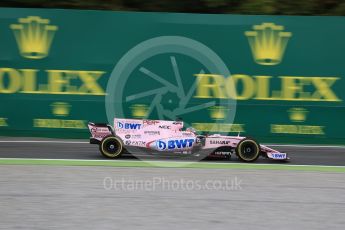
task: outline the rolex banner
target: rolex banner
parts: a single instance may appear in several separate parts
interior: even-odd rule
[[[114,116],[118,117],[152,119],[171,119],[182,118],[187,126],[191,126],[201,132],[238,134],[250,136],[267,143],[345,144],[345,17],[339,17],[206,15],[159,13],[129,13],[104,11],[0,8],[0,136],[32,136],[70,138],[88,138],[87,125],[89,121],[111,123]]]

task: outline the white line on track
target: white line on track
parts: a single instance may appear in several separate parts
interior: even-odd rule
[[[307,148],[345,148],[345,145],[338,145],[340,146],[334,145],[304,145],[300,144],[302,145],[297,144],[293,145],[294,144],[262,144],[264,145],[272,147],[290,147]]]
[[[182,165],[198,163],[197,164],[209,164],[230,165],[244,165],[251,166],[249,165],[260,166],[268,166],[299,167],[328,167],[345,168],[345,166],[341,166],[319,165],[305,165],[283,164],[279,165],[275,164],[269,164],[247,163],[234,163],[212,162],[205,162],[183,161],[174,161],[168,160],[170,161],[149,160],[147,161],[143,160],[137,161],[139,160],[114,160],[114,162],[133,163],[143,162],[151,164],[152,163],[173,164],[178,164]],[[67,161],[74,162],[72,161],[89,162],[111,162],[111,160],[102,160],[80,159],[53,159],[33,158],[0,158],[0,162],[2,160],[21,160],[48,161],[64,161],[69,162]]]
[[[47,143],[66,144],[89,144],[89,142],[85,141],[64,141],[46,140],[0,140],[0,143]],[[271,147],[288,147],[307,148],[345,148],[345,145],[314,145],[286,144],[262,144]]]

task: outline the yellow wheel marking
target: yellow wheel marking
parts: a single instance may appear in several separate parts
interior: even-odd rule
[[[238,153],[241,157],[242,158],[246,160],[252,160],[260,153],[260,149],[258,145],[255,141],[251,140],[246,140],[242,142],[241,142],[239,146],[238,147],[238,151],[239,149]],[[243,143],[245,143],[246,142],[250,142],[254,144],[255,144],[255,147],[256,145],[258,151],[257,152],[255,155],[255,157],[251,158],[247,158],[242,155],[241,151],[241,147]]]
[[[119,155],[120,155],[121,151],[122,153],[122,147],[123,149],[121,141],[117,138],[112,136],[113,137],[108,137],[104,140],[102,142],[101,147],[104,154],[110,157],[115,157]],[[114,139],[119,142],[119,147],[120,145],[119,151],[116,152],[118,153],[111,154],[107,152],[104,148],[104,143],[109,139]]]

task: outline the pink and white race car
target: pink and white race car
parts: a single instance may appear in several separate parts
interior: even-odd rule
[[[212,156],[230,158],[234,152],[240,160],[247,162],[252,162],[256,160],[261,156],[274,160],[289,160],[287,154],[275,150],[263,145],[258,144],[255,140],[247,137],[233,136],[224,136],[219,134],[207,135],[198,135],[193,128],[188,128],[183,131],[183,122],[179,121],[128,119],[115,118],[113,128],[112,125],[89,123],[88,126],[91,133],[90,144],[98,144],[102,155],[109,158],[116,158],[120,157],[122,153],[126,152],[131,153],[140,151],[145,152],[168,154],[169,153],[180,155],[180,154],[200,157]]]

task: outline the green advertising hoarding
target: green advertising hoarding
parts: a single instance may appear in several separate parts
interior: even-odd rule
[[[132,13],[100,11],[91,11],[1,8],[0,15],[0,136],[34,136],[72,138],[88,138],[87,121],[110,122],[113,116],[132,118],[171,119],[182,117],[186,124],[205,132],[217,131],[234,134],[249,135],[265,142],[344,144],[345,86],[344,80],[345,70],[345,17],[259,16],[179,14],[157,13]]]

